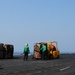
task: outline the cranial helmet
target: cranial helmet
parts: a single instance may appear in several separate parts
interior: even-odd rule
[[[24,44],[27,46],[28,46],[28,43]]]

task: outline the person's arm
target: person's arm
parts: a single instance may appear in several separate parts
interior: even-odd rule
[[[23,52],[24,54],[25,51],[25,46]]]
[[[30,50],[28,46],[28,53],[30,53]]]
[[[40,50],[44,49],[42,48],[41,46]]]

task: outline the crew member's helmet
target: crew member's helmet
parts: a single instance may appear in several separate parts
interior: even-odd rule
[[[25,46],[28,46],[28,43],[26,43]]]

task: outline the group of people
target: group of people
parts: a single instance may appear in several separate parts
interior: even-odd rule
[[[23,60],[26,61],[24,60],[28,61],[28,55],[30,51],[29,48],[28,44],[25,44],[24,51],[23,50],[24,55]],[[47,54],[46,49],[46,45],[45,47],[44,43],[40,49],[41,57],[42,59],[46,59]]]
[[[44,44],[43,43],[40,49],[41,60],[42,59],[47,59],[48,57],[47,46]],[[27,62],[28,58],[28,55],[30,52],[28,44],[26,44],[24,48],[23,54],[24,52],[24,56],[23,60],[25,61],[26,60]],[[55,49],[56,50],[54,45],[52,45],[52,53]]]
[[[42,48],[41,46],[40,51],[41,59],[48,59],[52,56],[48,54],[47,45],[43,44],[42,43]],[[57,48],[53,45],[51,45],[50,52],[51,50],[53,54],[53,51],[57,50],[55,49]]]

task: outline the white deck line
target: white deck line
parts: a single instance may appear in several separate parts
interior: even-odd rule
[[[66,67],[59,70],[62,71],[67,69],[71,67],[69,66]]]

